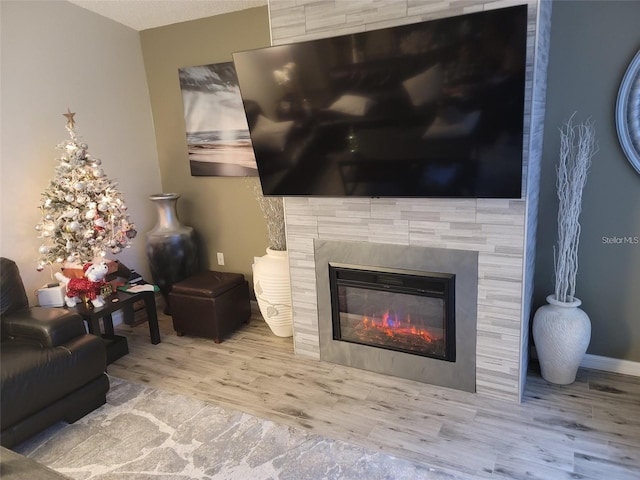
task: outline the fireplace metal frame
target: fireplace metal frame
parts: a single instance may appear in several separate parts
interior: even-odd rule
[[[424,297],[439,298],[444,300],[443,318],[445,326],[445,354],[441,356],[418,352],[412,352],[405,349],[389,346],[375,345],[342,338],[341,334],[339,305],[331,294],[333,339],[339,341],[345,341],[417,355],[434,358],[444,361],[455,361],[456,356],[455,327],[455,275],[451,274],[435,272],[425,272],[395,268],[371,267],[364,267],[357,265],[329,262],[328,266],[329,270],[330,293],[338,294],[338,286],[341,285],[385,292],[406,294]],[[338,273],[347,273],[356,272],[361,276],[367,275],[376,278],[377,282],[360,280],[338,279]],[[420,287],[425,287],[424,283],[426,279],[438,285],[438,290],[422,288],[409,283],[421,282]]]
[[[472,392],[476,392],[476,357],[478,290],[478,252],[474,251],[364,242],[314,239],[314,250],[320,359],[329,362],[421,382]],[[337,341],[333,339],[328,263],[357,264],[375,270],[379,268],[395,268],[428,272],[446,272],[456,275],[456,299],[455,304],[456,326],[456,361],[452,362],[347,342]]]

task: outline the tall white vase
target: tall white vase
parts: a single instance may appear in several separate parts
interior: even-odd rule
[[[573,383],[579,366],[589,345],[591,334],[591,323],[587,314],[579,308],[581,301],[574,297],[574,302],[561,302],[556,300],[554,295],[549,295],[546,300],[549,304],[539,308],[534,315],[532,331],[543,378],[551,383],[565,385]]]
[[[261,313],[265,321],[275,335],[281,337],[291,337],[293,332],[291,292],[289,269],[289,264],[287,251],[278,251],[268,248],[265,256],[259,258],[253,265],[253,281],[257,302]]]

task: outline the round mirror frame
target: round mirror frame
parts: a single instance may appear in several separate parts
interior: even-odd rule
[[[619,90],[616,107],[616,127],[620,143],[624,151],[630,162],[637,172],[640,173],[640,51],[638,51],[629,66],[624,76]]]

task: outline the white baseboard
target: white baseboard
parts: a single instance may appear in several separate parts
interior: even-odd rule
[[[589,354],[585,354],[580,366],[586,368],[606,371],[616,373],[635,376],[640,376],[640,362],[636,362]]]

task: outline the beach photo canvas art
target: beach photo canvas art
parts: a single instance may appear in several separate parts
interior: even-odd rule
[[[192,176],[257,176],[257,169],[233,61],[215,64],[180,68],[179,75],[184,111],[190,168]]]

